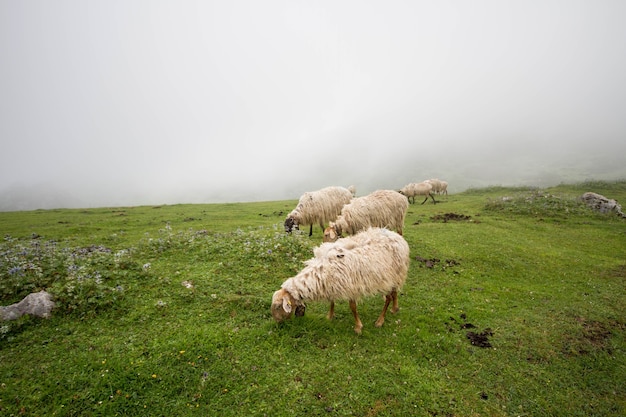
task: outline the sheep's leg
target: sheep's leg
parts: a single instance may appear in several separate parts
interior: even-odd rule
[[[312,236],[312,232],[313,226],[311,223],[310,228],[309,237]]]
[[[330,320],[334,318],[335,317],[334,308],[335,306],[334,301],[331,301],[330,304],[330,308],[327,317]]]
[[[423,205],[428,199],[428,195],[429,196],[428,194],[425,199],[421,204]]]
[[[393,301],[391,312],[395,314],[399,309],[398,302],[398,294],[397,290],[393,290],[391,293],[391,294]]]
[[[433,204],[436,204],[437,203],[432,194],[429,194],[429,195],[433,201]],[[428,198],[427,196],[426,200]]]
[[[376,327],[381,327],[383,324],[385,319],[385,315],[389,305],[393,300],[393,297],[391,292],[390,294],[386,295],[385,299],[385,303],[382,311],[380,315],[375,324]]]
[[[350,300],[350,307],[352,311],[355,321],[355,325],[354,329],[355,333],[360,334],[361,334],[363,326],[361,321],[358,315],[356,305],[356,301],[352,300]]]

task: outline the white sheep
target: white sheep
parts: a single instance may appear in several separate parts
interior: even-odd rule
[[[447,189],[448,185],[448,182],[441,180],[443,181],[440,181],[441,186],[440,187],[440,194],[445,194],[447,197],[448,193]]]
[[[447,189],[448,183],[445,181],[440,180],[436,178],[427,180],[423,181],[426,182],[430,183],[433,187],[433,193],[436,194],[446,194],[447,196]]]
[[[335,241],[344,234],[352,235],[369,227],[380,227],[394,230],[401,235],[403,234],[403,227],[406,214],[409,204],[407,199],[397,192],[392,190],[377,190],[367,196],[356,198],[342,208],[341,213],[334,222],[331,222],[324,232],[324,242]]]
[[[412,183],[408,184],[399,191],[402,195],[405,195],[410,202],[411,198],[413,199],[412,203],[415,203],[415,195],[425,195],[426,197],[424,201],[420,204],[424,204],[429,197],[433,200],[433,204],[437,203],[432,195],[433,187],[431,183],[425,181],[418,183]]]
[[[295,276],[284,281],[280,289],[273,294],[271,310],[272,316],[279,323],[291,317],[295,309],[297,315],[304,315],[305,301],[327,301],[331,303],[328,318],[334,318],[334,301],[339,300],[348,300],[355,320],[354,332],[361,334],[363,325],[357,313],[356,304],[362,297],[382,294],[386,297],[384,307],[375,324],[377,328],[383,325],[386,311],[392,302],[392,313],[398,312],[398,293],[405,282],[410,262],[408,245],[404,238],[395,232],[380,228],[370,228],[355,235],[332,242],[323,243],[313,250],[315,257],[305,262],[305,267]]]
[[[349,190],[343,187],[331,186],[316,191],[304,193],[300,198],[297,207],[289,213],[284,223],[285,231],[290,234],[293,228],[299,229],[299,225],[310,225],[309,236],[312,236],[313,224],[319,224],[322,230],[324,230],[325,224],[335,219],[339,214],[344,205],[350,202],[352,194]]]

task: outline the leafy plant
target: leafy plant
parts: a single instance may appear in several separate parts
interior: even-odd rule
[[[133,259],[130,250],[122,250],[115,253],[103,246],[95,245],[77,248],[62,247],[55,241],[42,241],[38,238],[24,241],[6,236],[0,248],[2,256],[0,267],[0,298],[3,303],[17,302],[30,293],[46,289],[54,296],[58,310],[83,315],[94,315],[102,309],[115,303],[123,293],[123,287],[117,283],[122,279],[131,278],[138,275],[141,269]]]

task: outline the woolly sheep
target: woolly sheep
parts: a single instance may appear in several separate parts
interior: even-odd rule
[[[304,193],[300,198],[298,204],[295,209],[291,211],[284,222],[285,232],[290,233],[294,228],[299,229],[299,225],[310,225],[309,236],[312,236],[313,224],[318,223],[323,231],[325,224],[335,219],[339,214],[343,206],[351,201],[352,193],[347,189],[342,187],[331,186],[316,191]]]
[[[362,297],[382,294],[386,297],[384,307],[375,324],[377,328],[383,325],[387,308],[392,304],[392,313],[398,312],[398,293],[405,282],[410,262],[408,245],[404,238],[395,232],[380,228],[370,228],[355,235],[332,242],[323,243],[313,250],[315,257],[305,262],[305,267],[295,276],[284,281],[280,289],[273,294],[271,309],[272,316],[279,323],[291,317],[295,309],[297,315],[302,315],[305,307],[305,301],[330,301],[329,319],[334,318],[334,301],[339,300],[348,300],[355,320],[354,332],[361,334],[363,326],[357,312],[356,304]]]
[[[342,208],[341,213],[338,218],[327,227],[324,232],[324,242],[335,241],[344,234],[352,235],[369,227],[382,227],[394,230],[401,235],[403,234],[403,227],[406,214],[409,204],[406,198],[401,195],[397,192],[392,190],[377,190],[367,196],[356,198]]]
[[[431,179],[424,181],[430,183],[433,187],[433,193],[438,194],[444,194],[444,192],[447,196],[447,189],[448,183],[445,181],[440,180],[436,178],[435,179]]]
[[[441,186],[440,189],[440,194],[445,194],[447,197],[448,193],[447,191],[448,183],[449,182],[444,181],[440,181]]]
[[[424,201],[420,204],[424,204],[429,197],[433,200],[433,204],[437,203],[432,195],[433,187],[431,183],[425,181],[420,183],[411,183],[402,188],[399,192],[403,195],[405,195],[410,203],[410,199],[413,198],[412,203],[415,203],[415,195],[425,195],[426,197]]]

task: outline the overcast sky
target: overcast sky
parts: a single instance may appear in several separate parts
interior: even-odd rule
[[[454,1],[323,1],[55,0],[0,0],[0,197],[0,208],[82,207],[174,203],[296,199],[302,192],[330,185],[355,185],[359,195],[381,188],[394,188],[432,177],[447,179],[452,191],[487,185],[544,185],[588,179],[626,179],[626,2],[622,0]]]

